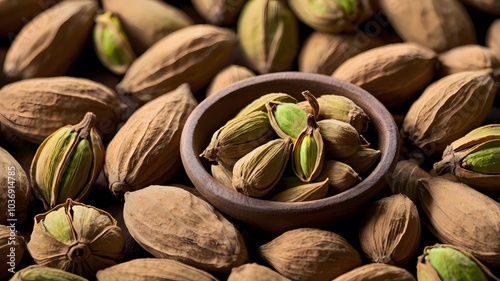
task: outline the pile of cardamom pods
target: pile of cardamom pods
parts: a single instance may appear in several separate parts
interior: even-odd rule
[[[496,0],[347,0],[315,1],[277,0],[0,0],[0,278],[7,280],[325,280],[500,280],[500,2]],[[387,188],[345,221],[321,227],[303,227],[279,233],[265,233],[226,216],[205,200],[188,179],[180,158],[180,138],[187,118],[200,102],[227,86],[250,77],[280,71],[317,73],[349,82],[369,92],[383,104],[393,116],[401,135],[399,160],[393,172],[387,175]],[[228,189],[265,200],[299,202],[340,194],[364,179],[378,162],[381,152],[368,142],[369,117],[352,101],[335,93],[304,92],[300,101],[285,93],[270,92],[250,103],[215,133],[200,157],[210,162],[210,173]]]

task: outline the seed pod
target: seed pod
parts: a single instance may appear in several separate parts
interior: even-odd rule
[[[16,33],[28,22],[35,16],[42,11],[49,8],[53,5],[58,3],[60,1],[49,1],[42,4],[37,0],[20,0],[16,1],[0,1],[0,36],[6,35],[10,36]]]
[[[381,46],[361,53],[344,62],[333,72],[332,77],[352,83],[364,89],[373,95],[386,106],[394,106],[406,102],[422,91],[431,81],[437,69],[437,54],[432,50],[414,43],[398,43]]]
[[[353,248],[349,242],[339,235],[333,232],[329,231],[311,228],[301,228],[287,231],[265,244],[260,246],[258,250],[261,256],[280,274],[292,280],[307,280],[328,281],[361,265],[361,259],[359,253]]]
[[[500,265],[500,233],[498,229],[500,225],[500,204],[489,197],[477,191],[462,183],[439,177],[419,179],[419,204],[427,219],[429,229],[441,242],[462,247],[473,254],[477,258],[486,265],[495,267]]]
[[[99,209],[68,199],[65,203],[57,206],[48,212],[34,216],[35,223],[28,246],[28,250],[36,263],[40,265],[61,269],[79,275],[94,278],[97,271],[115,264],[123,258],[125,243],[121,229],[117,225],[117,221],[108,213]]]
[[[353,280],[374,281],[416,281],[412,274],[403,268],[391,265],[379,263],[371,263],[356,268],[334,279],[334,281],[349,281]]]
[[[260,111],[267,112],[267,107],[265,106],[269,103],[297,103],[297,100],[293,97],[285,93],[268,93],[270,94],[265,94],[260,97],[256,99],[239,111],[236,117],[244,116],[249,114],[255,111]]]
[[[500,15],[500,4],[498,1],[492,0],[460,0],[466,5],[472,7],[481,11],[487,13],[495,15]]]
[[[109,184],[110,190],[115,194],[121,194],[125,192],[140,189],[152,184],[161,184],[171,179],[179,169],[181,164],[179,147],[182,129],[187,118],[198,103],[191,92],[187,84],[183,84],[177,88],[147,103],[136,110],[123,126],[119,130],[107,147],[104,172]]]
[[[343,96],[330,94],[325,94],[318,97],[317,100],[320,109],[319,112],[319,120],[324,119],[333,119],[345,122],[350,124],[361,134],[367,130],[370,119],[365,113],[364,110],[357,105],[351,100]]]
[[[427,151],[427,155],[436,154],[441,154],[448,144],[480,125],[490,110],[496,93],[495,84],[493,79],[488,71],[467,71],[453,74],[440,79],[427,87],[420,97],[413,103],[404,119],[401,131],[401,135],[423,150]]]
[[[384,45],[384,43],[377,37],[371,37],[359,30],[354,34],[335,34],[320,32],[311,32],[303,44],[298,57],[298,67],[301,72],[307,72],[331,75],[338,66],[348,59],[360,53],[370,49]]]
[[[0,274],[0,278],[4,278],[10,275],[13,269],[17,268],[18,265],[22,258],[26,248],[24,237],[16,230],[16,225],[14,221],[13,225],[9,222],[7,227],[7,225],[0,225],[0,253],[1,257]]]
[[[285,103],[270,103],[266,104],[266,106],[271,126],[279,137],[284,138],[289,138],[296,139],[302,131],[306,128],[307,124],[307,113],[294,103],[283,102]]]
[[[389,186],[393,194],[403,194],[408,197],[411,201],[416,202],[417,198],[418,188],[418,180],[422,178],[429,178],[432,176],[430,174],[421,168],[415,160],[399,160],[393,172],[390,177]]]
[[[241,47],[249,65],[259,73],[265,73],[289,70],[292,66],[294,60],[298,52],[299,39],[298,36],[298,24],[294,14],[289,10],[284,1],[278,0],[255,0],[253,1],[248,1],[244,6],[239,17],[237,25],[237,33]]]
[[[324,154],[324,146],[323,139],[320,133],[320,129],[313,116],[314,115],[308,114],[307,119],[307,126],[298,136],[294,143],[292,153],[293,156],[292,161],[292,168],[295,174],[300,179],[305,182],[310,182],[317,178],[317,177],[321,172],[323,168]]]
[[[438,58],[440,62],[440,67],[439,76],[442,77],[455,73],[464,71],[485,70],[493,70],[500,67],[500,62],[489,48],[478,45],[472,44],[470,45],[458,46],[440,54],[439,54]]]
[[[424,248],[424,253],[418,258],[417,267],[417,274],[418,280],[433,280],[437,281],[446,280],[478,280],[476,281],[499,280],[489,270],[486,266],[485,266],[465,249],[453,245],[441,244],[437,244],[433,246],[428,246]]]
[[[328,159],[334,159],[345,158],[354,154],[363,143],[356,129],[348,123],[332,119],[324,119],[317,122],[320,129],[320,132],[323,139],[325,151],[325,157]]]
[[[241,266],[232,269],[231,273],[228,277],[227,281],[255,280],[262,281],[290,281],[278,273],[267,267],[254,263],[248,263]]]
[[[379,150],[367,147],[361,146],[355,153],[347,157],[343,158],[338,158],[338,161],[342,162],[346,164],[352,168],[357,174],[362,175],[366,173],[373,168],[375,164],[380,160],[381,151]]]
[[[228,64],[236,41],[236,36],[231,30],[206,24],[199,24],[180,29],[166,36],[156,43],[133,62],[123,78],[116,88],[119,93],[131,95],[142,102],[146,102],[174,89],[184,83],[189,83],[192,91],[196,92],[205,87],[216,73]]]
[[[59,269],[46,266],[35,265],[31,265],[18,271],[10,280],[13,281],[35,281],[44,280],[67,281],[88,281],[88,279],[82,277],[72,273]]]
[[[98,58],[105,67],[117,75],[123,75],[131,64],[136,58],[135,54],[126,35],[123,30],[120,20],[110,12],[106,12],[96,16],[93,34],[93,38],[94,48]]]
[[[366,0],[334,1],[305,2],[298,0],[289,0],[288,3],[290,7],[300,20],[315,30],[332,33],[353,32],[356,28],[369,18],[371,14],[371,8],[370,1]]]
[[[486,38],[486,45],[495,55],[498,60],[500,60],[500,19],[497,19],[492,22],[487,31]]]
[[[404,41],[417,43],[432,49],[437,52],[442,52],[457,46],[476,43],[476,38],[474,25],[464,6],[457,0],[444,0],[440,1],[426,0],[416,2],[412,0],[380,0],[381,7],[397,33]],[[444,21],[441,19],[448,19]]]
[[[273,135],[269,119],[267,114],[263,112],[254,112],[244,116],[234,118],[230,120],[213,134],[210,142],[200,156],[212,161],[216,161],[220,164],[228,166],[232,166],[241,158],[259,146],[269,141]]]
[[[216,74],[207,88],[206,93],[207,97],[214,94],[220,90],[232,84],[250,77],[252,77],[256,75],[250,70],[243,66],[235,65],[233,64],[223,69]]]
[[[372,262],[390,264],[402,267],[408,263],[415,255],[418,249],[421,237],[421,230],[420,219],[416,205],[407,197],[401,194],[398,194],[383,198],[373,203],[362,220],[359,230],[360,245],[364,253]]]
[[[301,202],[315,200],[320,199],[325,197],[328,191],[328,183],[329,179],[327,177],[324,181],[305,183],[296,177],[289,177],[287,178],[281,178],[276,187],[277,193],[273,195],[270,199],[271,201],[288,202]]]
[[[109,11],[118,16],[122,23],[125,32],[130,40],[132,46],[137,54],[141,54],[161,39],[175,31],[193,24],[193,22],[189,16],[181,10],[163,1],[151,0],[131,0],[127,1],[127,5],[123,5],[123,2],[119,0],[103,0],[102,3],[104,10]]]
[[[23,80],[4,86],[0,91],[0,122],[11,129],[17,136],[25,140],[38,144],[58,129],[68,124],[75,124],[81,121],[83,115],[91,109],[96,116],[96,126],[99,132],[106,136],[112,135],[120,122],[126,119],[127,106],[121,103],[116,94],[110,89],[99,83],[82,78],[64,77],[55,77],[53,78],[39,78]]]
[[[229,272],[232,268],[243,264],[247,259],[246,247],[240,234],[233,225],[208,203],[201,199],[182,189],[170,186],[157,186],[153,185],[146,188],[125,194],[124,221],[132,237],[146,250],[158,258],[173,259],[202,270],[222,272]]]
[[[344,163],[338,161],[332,160],[327,160],[323,162],[323,167],[322,171],[318,177],[318,181],[327,178],[330,180],[328,181],[329,187],[329,192],[333,194],[337,194],[342,192],[354,186],[358,182],[363,179],[348,165]]]
[[[154,258],[141,258],[118,264],[99,271],[97,274],[97,281],[152,281],[171,280],[194,281],[218,281],[215,277],[204,271],[175,260]]]
[[[8,151],[0,147],[0,170],[3,171],[0,175],[0,224],[8,225],[8,219],[16,219],[17,222],[23,222],[26,218],[28,208],[31,198],[31,190],[27,175],[22,167],[12,155],[10,155]]]
[[[232,170],[231,170],[225,166],[220,164],[212,164],[211,167],[211,172],[212,176],[224,186],[231,190],[233,189],[232,182]]]
[[[288,163],[292,150],[293,144],[290,138],[283,139],[279,138],[268,142],[256,148],[238,160],[235,164],[233,168],[232,186],[239,192],[251,197],[264,197],[271,192],[282,175]]]
[[[79,202],[85,198],[94,184],[101,171],[104,161],[104,146],[98,133],[95,127],[96,118],[94,114],[90,112],[84,116],[81,122],[75,125],[69,125],[61,128],[49,136],[39,147],[33,159],[30,170],[31,183],[33,192],[36,197],[43,202],[45,209],[48,210],[59,204],[63,203],[69,198]]]
[[[243,6],[248,0],[209,0],[211,1],[203,0],[191,0],[193,6],[198,13],[208,22],[215,25],[232,25],[236,20]]]
[[[15,38],[10,47],[5,58],[4,67],[4,72],[11,77],[24,79],[36,77],[43,77],[64,75],[69,69],[82,51],[86,41],[90,35],[92,30],[94,16],[97,8],[97,2],[94,0],[83,0],[79,1],[63,1],[37,15],[34,19],[27,23]]]

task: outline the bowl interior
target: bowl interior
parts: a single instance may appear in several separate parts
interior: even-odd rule
[[[385,176],[393,170],[396,163],[398,151],[398,132],[392,116],[378,100],[357,86],[324,75],[295,72],[283,72],[261,75],[246,79],[223,89],[201,102],[191,114],[184,127],[181,139],[181,155],[184,167],[189,178],[202,195],[219,210],[230,216],[260,229],[276,232],[303,226],[312,226],[335,222],[353,213],[382,190],[386,182]],[[221,127],[243,107],[264,94],[275,92],[285,92],[300,101],[304,99],[301,93],[307,89],[316,96],[327,94],[336,94],[348,97],[361,107],[370,118],[370,128],[367,134],[372,147],[381,150],[381,158],[376,167],[355,186],[339,194],[318,200],[297,203],[275,202],[262,199],[252,198],[228,189],[223,186],[210,175],[210,167],[208,161],[199,157],[210,141],[213,133]]]

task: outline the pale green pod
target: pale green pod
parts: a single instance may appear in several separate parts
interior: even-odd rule
[[[289,103],[270,103],[266,104],[267,109],[270,123],[277,135],[283,138],[291,137],[292,139],[296,139],[302,131],[306,128],[307,124],[307,113],[299,107],[294,103]]]
[[[366,114],[362,108],[360,107],[350,99],[346,97],[338,95],[330,94],[324,94],[316,98],[320,108],[319,119],[333,119],[349,123],[361,134],[367,130],[369,124],[370,118]]]
[[[88,281],[88,279],[66,271],[59,269],[46,266],[34,265],[30,266],[22,269],[15,274],[9,281]]]
[[[297,103],[297,100],[293,97],[285,93],[271,93],[265,94],[260,97],[256,99],[239,111],[236,117],[247,115],[255,111],[260,111],[267,112],[266,104],[271,103]]]
[[[312,114],[309,114],[307,118],[307,126],[298,136],[294,143],[292,155],[292,168],[295,174],[304,182],[312,182],[321,172],[323,167],[324,155],[324,146],[323,139],[320,133],[320,130]]]
[[[343,158],[344,157],[336,159],[352,167],[356,173],[360,174],[364,174],[370,171],[378,162],[380,158],[381,154],[380,150],[362,146],[358,148],[358,150],[353,154],[347,157]]]
[[[329,159],[335,159],[344,158],[353,155],[361,145],[365,145],[362,141],[362,139],[356,129],[348,123],[333,119],[325,119],[317,122],[320,129],[320,132],[323,138],[325,150],[325,156]]]
[[[489,141],[477,146],[477,148],[473,150],[466,156],[461,160],[461,166],[466,169],[476,172],[486,174],[500,174],[500,140],[495,140]]]

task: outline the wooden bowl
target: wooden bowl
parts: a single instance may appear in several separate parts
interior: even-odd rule
[[[300,227],[319,227],[334,223],[347,218],[352,215],[382,191],[387,184],[387,177],[393,170],[396,164],[399,152],[398,130],[392,116],[378,100],[366,91],[354,85],[324,75],[298,72],[283,72],[256,76],[231,85],[202,101],[190,115],[183,129],[180,147],[182,161],[186,172],[190,180],[199,191],[215,208],[238,221],[245,223],[259,230],[271,233],[277,233]],[[275,202],[262,199],[252,198],[226,188],[213,178],[210,173],[210,163],[199,156],[209,143],[214,132],[221,127],[248,103],[265,94],[273,92],[284,92],[300,100],[305,100],[300,93],[306,89],[315,95],[328,94],[342,95],[352,100],[365,111],[370,118],[370,132],[376,148],[381,150],[380,161],[370,174],[355,186],[339,194],[318,200],[296,203]]]

